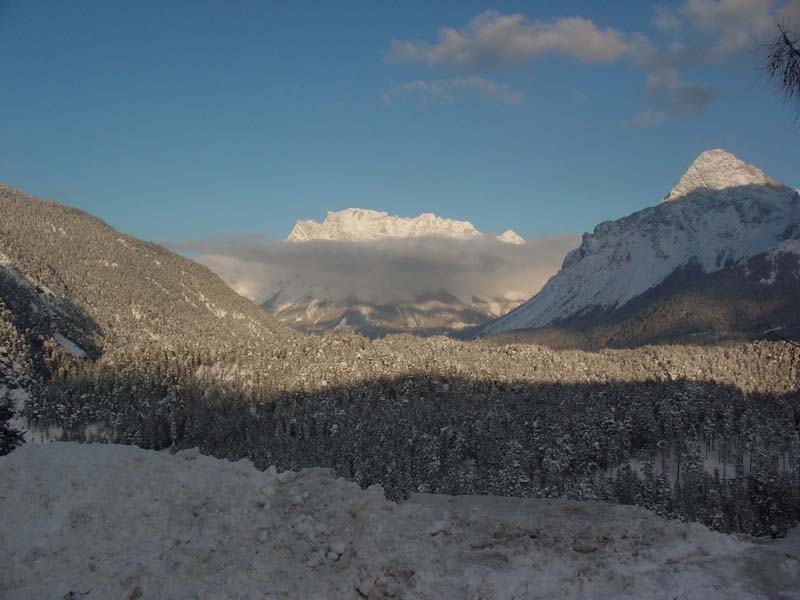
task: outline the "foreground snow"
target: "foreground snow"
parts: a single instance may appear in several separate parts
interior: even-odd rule
[[[56,443],[42,446],[26,445],[0,461],[0,596],[6,600],[44,598],[200,598],[463,598],[467,599],[584,598],[800,598],[800,536],[763,546],[710,531],[699,525],[663,520],[642,509],[593,503],[482,497],[417,496],[400,505],[385,500],[378,486],[365,491],[320,469],[293,473],[259,472],[248,462],[224,462],[189,451],[173,455],[123,446]]]

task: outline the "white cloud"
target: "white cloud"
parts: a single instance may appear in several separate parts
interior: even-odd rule
[[[626,124],[655,127],[671,118],[702,110],[713,101],[717,94],[710,84],[686,80],[686,70],[701,65],[712,68],[752,52],[773,33],[776,19],[800,25],[800,0],[684,0],[678,7],[656,6],[652,22],[668,40],[657,43],[643,34],[599,26],[590,20],[579,16],[544,21],[531,19],[521,14],[504,15],[492,9],[480,14],[461,29],[446,27],[440,29],[435,41],[404,40],[392,42],[388,57],[392,61],[415,63],[437,68],[451,68],[463,72],[499,69],[532,63],[548,55],[566,56],[587,64],[604,64],[622,62],[646,72],[646,106]],[[398,86],[383,94],[385,100],[404,95],[416,95],[423,103],[450,102],[460,93],[472,91],[507,104],[520,103],[523,93],[506,86],[489,87],[486,79],[480,85],[471,76],[458,79],[419,80]]]
[[[600,28],[590,20],[580,17],[561,18],[551,21],[529,21],[521,14],[503,15],[495,11],[489,10],[476,17],[464,29],[440,28],[437,41],[433,43],[422,41],[394,41],[389,52],[389,59],[395,61],[421,62],[431,66],[457,67],[466,69],[508,66],[533,61],[548,53],[565,55],[586,63],[608,63],[619,59],[629,54],[638,42],[638,36],[630,36],[611,28]]]
[[[398,98],[415,97],[423,104],[452,103],[457,97],[467,94],[475,94],[489,100],[506,105],[518,105],[525,101],[525,97],[522,93],[507,85],[498,84],[480,77],[473,76],[461,78],[430,80],[429,81],[419,80],[396,85],[382,94],[383,102],[389,103]]]
[[[211,238],[180,244],[171,244],[172,248],[199,253],[197,260],[215,272],[238,292],[260,303],[287,286],[313,290],[317,298],[339,300],[353,296],[365,301],[383,303],[409,301],[421,293],[445,290],[465,300],[472,297],[497,298],[510,294],[530,297],[559,269],[566,253],[580,244],[580,236],[571,234],[529,240],[525,245],[506,244],[491,238],[468,240],[441,238],[415,238],[364,242],[316,241],[297,243],[272,241],[250,237]]]
[[[717,59],[725,59],[736,53],[751,50],[772,31],[776,17],[785,10],[791,10],[787,7],[793,3],[784,4],[775,0],[687,0],[682,8],[682,12],[693,26],[714,36],[712,47],[713,56]]]

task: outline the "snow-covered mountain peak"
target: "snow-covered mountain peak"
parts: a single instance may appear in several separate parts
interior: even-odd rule
[[[800,199],[794,190],[776,183],[757,169],[719,149],[704,153],[696,160],[667,199],[683,198],[675,202],[663,202],[620,219],[599,224],[592,233],[584,234],[581,245],[566,256],[559,273],[552,277],[536,296],[512,312],[485,327],[481,334],[493,334],[516,329],[543,327],[556,321],[590,313],[613,311],[664,281],[678,270],[691,266],[710,274],[726,266],[768,251],[800,230]]]
[[[427,236],[449,237],[462,239],[481,237],[481,233],[469,222],[443,218],[431,213],[424,213],[412,218],[390,215],[386,212],[359,208],[350,208],[340,211],[328,212],[325,220],[321,223],[311,220],[298,220],[287,239],[291,242],[301,242],[317,240],[363,241],[390,238],[405,238]]]
[[[722,149],[713,149],[701,153],[690,166],[673,189],[663,200],[665,202],[677,199],[697,190],[706,189],[717,191],[733,187],[738,187],[750,185],[776,185],[778,184],[755,166],[747,164],[732,154]]]
[[[496,238],[500,242],[512,244],[517,245],[521,245],[526,244],[525,239],[514,231],[510,229],[508,229]]]

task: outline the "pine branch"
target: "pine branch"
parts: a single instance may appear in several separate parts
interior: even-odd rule
[[[800,99],[800,40],[785,24],[776,23],[778,34],[773,42],[766,45],[765,54],[764,70],[771,79],[777,80],[782,91],[788,101]]]

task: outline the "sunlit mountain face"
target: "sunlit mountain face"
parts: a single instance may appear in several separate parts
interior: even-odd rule
[[[600,223],[591,234],[585,234],[581,246],[567,255],[560,271],[532,299],[509,314],[483,327],[481,336],[526,331],[529,340],[580,336],[589,346],[630,345],[674,339],[716,340],[722,337],[758,337],[764,330],[800,324],[797,312],[800,247],[800,197],[796,190],[779,184],[758,169],[719,149],[702,152],[663,201],[619,220]]]

